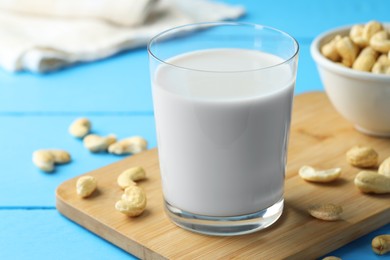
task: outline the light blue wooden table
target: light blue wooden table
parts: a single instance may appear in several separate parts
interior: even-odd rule
[[[142,48],[98,62],[79,65],[57,72],[45,75],[36,75],[28,73],[10,74],[0,69],[0,259],[132,259],[130,255],[65,218],[55,210],[55,189],[63,181],[83,173],[117,161],[123,158],[105,154],[91,154],[83,148],[80,142],[68,135],[67,128],[75,117],[86,116],[92,120],[94,132],[101,134],[115,133],[120,137],[135,135],[141,135],[148,139],[151,147],[156,147],[156,138],[149,79],[148,60],[146,48]],[[239,20],[272,26],[288,32],[298,40],[301,48],[296,89],[296,94],[323,88],[313,61],[309,52],[309,46],[314,37],[325,30],[338,26],[366,22],[372,19],[383,21],[390,21],[390,1],[384,0],[314,1],[296,0],[250,1],[228,0],[224,2],[244,5],[249,13]],[[71,164],[60,166],[54,174],[47,174],[36,169],[31,162],[31,154],[36,148],[57,147],[70,151],[74,159]],[[390,233],[390,223],[378,230],[366,235],[331,253],[345,259],[389,259],[390,256],[379,257],[372,252],[370,244],[372,238],[379,234]]]

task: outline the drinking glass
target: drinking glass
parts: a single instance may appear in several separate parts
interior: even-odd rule
[[[299,49],[297,41],[285,32],[269,27],[255,24],[228,22],[216,22],[185,25],[162,32],[150,40],[148,47],[154,110],[158,143],[158,149],[163,193],[166,212],[170,219],[179,226],[192,231],[205,234],[226,236],[250,233],[270,226],[281,216],[283,209],[283,197],[287,147]]]

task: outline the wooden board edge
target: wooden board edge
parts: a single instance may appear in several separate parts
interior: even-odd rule
[[[293,102],[292,116],[294,116],[294,109],[298,102],[300,103],[299,105],[303,105],[301,104],[303,101],[299,101],[297,100],[308,99],[312,102],[316,102],[316,100],[325,98],[326,100],[326,102],[330,102],[329,98],[326,93],[327,92],[317,90],[315,91],[313,91],[301,93],[294,95]],[[331,104],[332,108],[334,108],[333,104],[332,106]],[[291,126],[292,128],[292,123]]]
[[[77,224],[81,227],[86,229],[114,245],[131,254],[141,259],[150,259],[163,260],[168,259],[141,245],[135,241],[129,242],[131,239],[119,233],[114,231],[107,226],[100,222],[96,219],[74,208],[63,200],[56,191],[56,207],[58,212],[65,217],[73,222]],[[99,225],[103,226],[103,228],[99,227],[99,229],[94,228]],[[88,222],[83,220],[88,219]],[[60,184],[59,188],[62,186]]]
[[[159,254],[141,245],[137,241],[132,241],[133,246],[128,242],[129,238],[121,234],[113,232],[109,227],[100,222],[96,219],[72,207],[62,196],[60,191],[66,184],[73,181],[81,176],[96,172],[98,170],[103,172],[107,169],[122,164],[124,160],[134,160],[138,157],[142,157],[147,156],[152,153],[157,153],[157,148],[153,148],[141,153],[126,157],[118,161],[99,168],[92,170],[69,179],[63,182],[57,187],[55,192],[56,202],[56,208],[59,213],[68,219],[77,224],[81,227],[86,229],[114,245],[135,256],[142,259],[152,259],[165,260],[166,258]],[[105,228],[96,229],[95,227],[100,224]],[[83,220],[88,219],[88,222]]]
[[[299,98],[311,96],[316,96],[320,95],[321,96],[325,95],[326,99],[329,99],[325,91],[317,90],[312,90],[314,91],[303,92],[305,93],[294,94],[294,99],[297,98]]]
[[[346,232],[346,233],[341,240],[337,240],[337,243],[329,243],[325,246],[320,248],[321,250],[316,249],[316,251],[311,251],[307,250],[304,252],[299,252],[286,258],[286,260],[298,260],[310,258],[316,259],[342,247],[355,240],[374,231],[379,228],[390,223],[389,221],[390,217],[390,207],[388,210],[381,212],[377,212],[379,213],[374,215],[369,219],[363,219],[354,225],[365,226],[365,229],[357,229],[347,228],[341,229],[337,232]]]

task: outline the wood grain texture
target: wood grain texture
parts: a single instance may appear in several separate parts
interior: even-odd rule
[[[378,151],[382,160],[390,155],[390,139],[383,139],[366,136],[358,132],[333,109],[323,92],[312,92],[295,97],[289,149],[285,191],[285,209],[281,218],[270,228],[253,234],[234,237],[214,237],[195,234],[177,227],[168,220],[163,209],[163,200],[160,183],[157,149],[153,149],[85,174],[96,176],[99,189],[89,199],[80,199],[75,192],[76,178],[66,181],[57,188],[57,209],[68,218],[134,255],[143,259],[229,259],[233,258],[248,259],[305,259],[319,257],[365,234],[390,222],[390,195],[363,195],[353,184],[354,177],[359,170],[347,164],[345,158],[345,152],[355,144],[370,145]],[[122,191],[116,184],[116,177],[125,169],[137,165],[144,166],[149,178],[139,184],[146,190],[148,197],[147,209],[139,218],[129,218],[114,210],[114,203],[121,197]],[[297,174],[297,170],[305,164],[320,168],[342,167],[343,171],[341,179],[331,184],[317,184],[305,182]],[[321,202],[341,204],[344,208],[343,219],[335,222],[325,222],[313,218],[305,212],[308,205]]]

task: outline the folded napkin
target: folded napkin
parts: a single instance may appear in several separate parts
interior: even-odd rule
[[[0,0],[0,66],[10,71],[27,70],[35,72],[45,72],[57,69],[78,62],[86,62],[104,58],[124,50],[145,45],[150,38],[165,29],[189,23],[215,21],[237,18],[244,14],[244,8],[237,6],[231,6],[206,0],[118,0],[112,1],[106,0]]]

